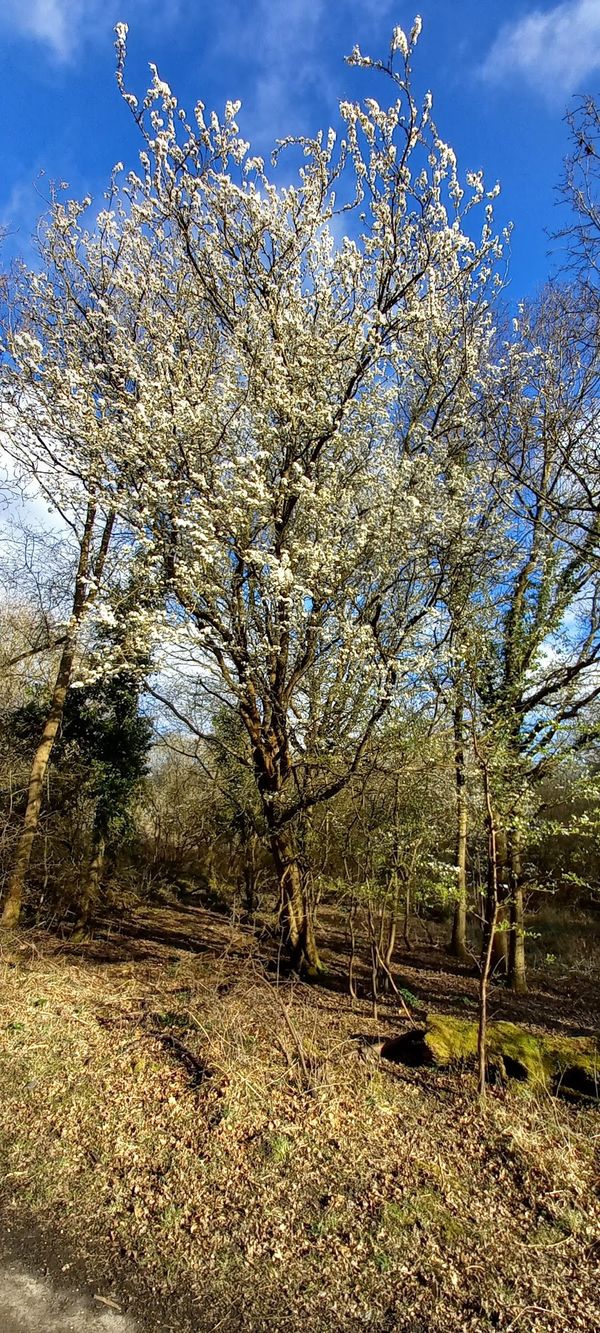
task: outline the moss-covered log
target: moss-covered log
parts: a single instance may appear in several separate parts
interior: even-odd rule
[[[533,1034],[521,1026],[510,1022],[489,1023],[487,1041],[488,1064],[496,1068],[501,1075],[527,1081],[551,1092],[574,1096],[581,1095],[600,1098],[600,1043],[596,1037],[568,1037],[549,1034]],[[382,1057],[410,1064],[429,1064],[442,1067],[475,1062],[477,1051],[477,1022],[451,1016],[432,1014],[427,1017],[425,1027],[384,1043],[381,1050]]]

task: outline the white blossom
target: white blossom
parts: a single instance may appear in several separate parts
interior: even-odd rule
[[[394,29],[392,39],[392,51],[394,52],[399,51],[403,57],[407,58],[409,53],[409,44],[405,33],[401,26],[396,26]]]
[[[413,48],[418,41],[422,31],[422,19],[420,15],[417,15],[414,20],[410,35],[409,42],[410,47]]]
[[[426,614],[438,595],[430,551],[442,530],[450,541],[464,519],[460,485],[449,485],[450,459],[456,440],[477,440],[474,410],[487,369],[492,334],[487,290],[500,250],[490,228],[478,245],[466,224],[455,156],[430,122],[431,98],[420,117],[409,90],[396,79],[393,104],[342,102],[343,143],[330,131],[305,142],[299,175],[282,185],[249,150],[235,123],[240,103],[228,102],[222,119],[197,102],[192,126],[175,114],[177,101],[156,71],[141,106],[124,85],[121,55],[119,83],[142,134],[139,172],[113,182],[110,208],[87,219],[88,202],[55,207],[43,244],[45,274],[23,278],[24,327],[10,340],[16,383],[28,386],[24,413],[68,475],[116,511],[124,532],[164,600],[155,624],[186,638],[267,747],[276,721],[281,752],[310,724],[319,732],[334,707],[348,717],[343,739],[350,749],[392,700],[400,662],[420,661],[434,622]],[[289,775],[280,759],[276,799],[283,802]],[[392,48],[408,57],[407,35],[397,27]],[[356,46],[350,63],[374,67]],[[419,127],[406,144],[405,124]]]

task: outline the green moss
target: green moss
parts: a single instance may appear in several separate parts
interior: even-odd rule
[[[542,1221],[532,1234],[528,1243],[533,1247],[543,1249],[552,1248],[567,1238],[580,1235],[585,1231],[587,1218],[579,1209],[572,1208],[562,1210]]]
[[[545,1084],[550,1073],[541,1045],[541,1039],[533,1035],[518,1025],[508,1022],[500,1022],[489,1026],[488,1049],[488,1059],[497,1062],[508,1076],[520,1078],[533,1083]]]
[[[304,970],[304,979],[309,982],[313,981],[325,984],[329,974],[329,968],[319,959],[313,963],[306,963]]]
[[[595,1085],[596,1095],[600,1094],[600,1043],[595,1038],[571,1038],[550,1037],[542,1039],[544,1049],[556,1075],[569,1085],[578,1071],[587,1077]]]
[[[429,1015],[425,1035],[425,1044],[435,1064],[444,1065],[472,1059],[477,1053],[477,1025],[470,1020],[451,1016]]]
[[[596,1097],[600,1095],[600,1047],[595,1037],[572,1038],[552,1035],[534,1035],[519,1025],[507,1021],[489,1024],[487,1038],[488,1061],[496,1064],[508,1077],[515,1077],[548,1090]],[[466,1062],[473,1063],[477,1052],[477,1025],[474,1021],[447,1015],[430,1015],[420,1037],[423,1059],[442,1067]]]
[[[382,1222],[388,1234],[398,1236],[408,1229],[418,1226],[425,1231],[433,1231],[442,1236],[445,1241],[449,1242],[460,1237],[463,1229],[458,1219],[451,1213],[435,1190],[431,1189],[422,1189],[407,1197],[402,1203],[388,1202],[383,1209]]]

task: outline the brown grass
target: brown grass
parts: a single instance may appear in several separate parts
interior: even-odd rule
[[[373,1030],[367,1007],[324,991],[269,982],[254,960],[170,952],[167,958],[100,964],[84,954],[62,953],[46,938],[21,937],[0,954],[0,1153],[4,1215],[62,1232],[94,1271],[110,1272],[114,1288],[143,1300],[151,1292],[159,1293],[164,1313],[146,1328],[292,1333],[369,1329],[416,1333],[498,1329],[511,1333],[591,1332],[600,1322],[597,1279],[600,1221],[596,1184],[598,1112],[537,1099],[519,1088],[493,1094],[483,1115],[476,1107],[471,1076],[406,1070],[360,1059],[352,1033]],[[390,1012],[386,1027],[398,1030]]]

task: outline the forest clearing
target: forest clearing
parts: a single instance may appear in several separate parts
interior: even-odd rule
[[[323,942],[332,985],[311,986],[277,977],[252,933],[213,910],[172,904],[106,924],[91,943],[77,948],[29,931],[3,946],[0,962],[2,1219],[23,1253],[41,1254],[59,1283],[68,1270],[153,1330],[312,1330],[391,1329],[437,1333],[447,1329],[591,1330],[597,1326],[600,1211],[597,1189],[599,1129],[597,1105],[558,1098],[514,1079],[496,1083],[480,1109],[473,1067],[411,1067],[372,1056],[367,1042],[378,1035],[395,1036],[422,1022],[423,1010],[458,1015],[477,1013],[477,980],[467,968],[448,962],[443,949],[425,940],[399,963],[412,1017],[386,999],[376,1024],[368,999],[351,1000],[343,981],[348,962],[332,924]],[[597,1032],[600,954],[597,935],[590,949],[589,921],[574,926],[579,947],[589,948],[585,966],[538,970],[526,999],[494,987],[492,1013],[546,1033]]]

